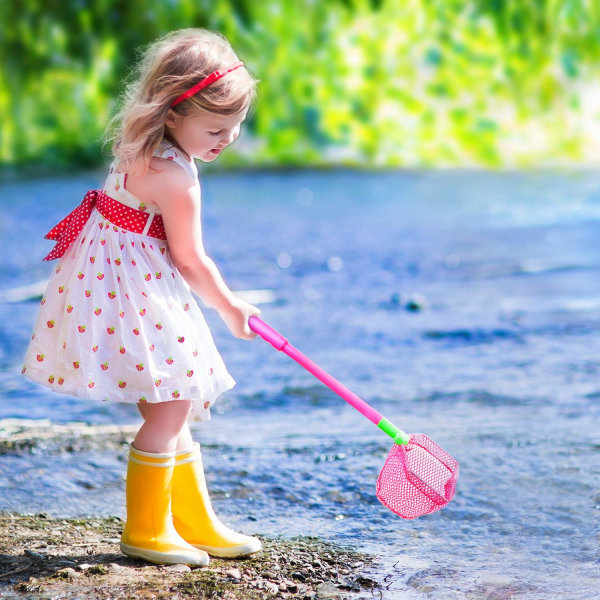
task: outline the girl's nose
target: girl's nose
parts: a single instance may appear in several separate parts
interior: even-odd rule
[[[226,133],[224,137],[224,142],[228,145],[232,143],[239,135],[239,128],[236,128]]]

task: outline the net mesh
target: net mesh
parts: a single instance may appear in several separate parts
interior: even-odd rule
[[[377,482],[377,497],[388,508],[403,518],[412,519],[439,510],[451,501],[454,496],[459,469],[458,462],[444,450],[423,434],[412,434],[407,445],[394,444],[379,475]]]

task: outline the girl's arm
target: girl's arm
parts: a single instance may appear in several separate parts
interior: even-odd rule
[[[200,209],[200,188],[191,181],[189,175],[178,166],[169,163],[160,165],[160,171],[150,171],[134,184],[132,178],[128,178],[128,188],[134,195],[152,205],[157,205],[161,211],[170,252],[174,264],[192,289],[210,306],[216,309],[234,335],[239,338],[250,339],[257,335],[249,329],[248,322],[249,316],[261,314],[259,309],[235,297],[225,282],[212,259],[206,254],[202,240]],[[145,198],[140,197],[140,193],[144,194]],[[132,185],[137,189],[133,191]]]

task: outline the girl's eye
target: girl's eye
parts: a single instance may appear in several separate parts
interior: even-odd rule
[[[221,133],[221,131],[216,131],[218,132],[209,132],[211,136],[212,135],[217,135]]]

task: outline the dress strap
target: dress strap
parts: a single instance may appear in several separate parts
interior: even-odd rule
[[[191,177],[196,181],[198,177],[198,171],[194,161],[189,161],[185,158],[180,150],[167,140],[163,139],[157,148],[153,153],[153,156],[164,159],[173,161],[186,170]]]

